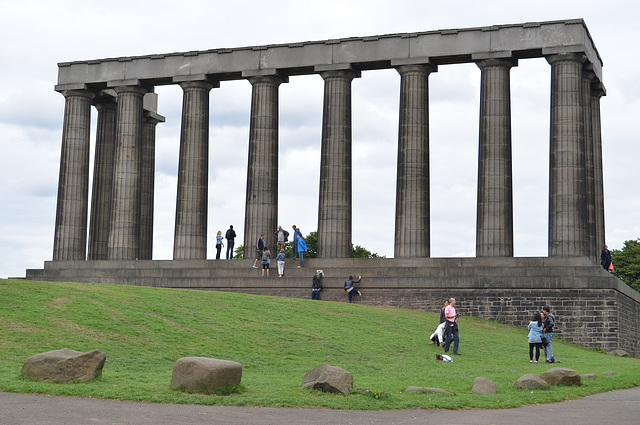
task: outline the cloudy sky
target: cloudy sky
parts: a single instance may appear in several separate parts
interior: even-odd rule
[[[625,240],[640,238],[640,203],[637,174],[640,147],[637,124],[640,116],[640,57],[638,53],[640,5],[637,1],[579,1],[539,1],[522,5],[507,1],[358,0],[292,1],[172,1],[0,0],[0,201],[0,277],[24,276],[27,268],[41,268],[52,254],[64,97],[55,91],[58,62],[160,53],[271,44],[420,31],[579,18],[584,18],[604,63],[603,72],[607,95],[601,101],[604,168],[606,238],[610,248],[620,248]],[[474,256],[475,250],[478,118],[480,70],[473,64],[442,66],[430,78],[431,255],[435,257]],[[353,82],[353,242],[381,255],[393,256],[399,76],[395,70],[365,72]],[[547,256],[550,67],[544,59],[522,60],[512,71],[512,127],[514,167],[515,256]],[[323,81],[318,75],[294,77],[280,87],[279,223],[288,228],[295,223],[306,233],[317,229],[317,221]],[[251,86],[247,81],[233,81],[211,91],[209,245],[209,259],[215,252],[215,232],[233,224],[242,240]],[[182,93],[178,86],[158,87],[158,112],[167,118],[157,129],[156,189],[154,259],[172,258],[180,121]],[[91,119],[95,134],[95,111]]]

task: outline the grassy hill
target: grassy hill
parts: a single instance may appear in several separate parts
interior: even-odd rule
[[[526,323],[520,328],[464,316],[459,319],[461,355],[451,363],[436,361],[435,354],[443,351],[428,342],[428,338],[438,324],[439,314],[425,312],[351,304],[228,293],[97,284],[45,283],[22,280],[0,280],[0,391],[41,393],[155,402],[233,405],[324,407],[340,409],[471,408],[502,408],[581,397],[590,394],[640,385],[640,360],[615,357],[558,340],[554,341],[554,354],[564,365],[582,374],[614,371],[616,375],[584,380],[581,387],[553,387],[547,391],[514,390],[513,382],[525,373],[539,374],[553,366],[542,363],[529,365]],[[64,348],[85,351],[97,349],[106,354],[107,360],[101,377],[88,383],[72,384],[46,384],[25,378],[19,373],[24,360],[34,354]],[[170,387],[172,368],[177,358],[198,356],[237,361],[243,365],[242,392],[225,396],[182,393]],[[356,386],[370,390],[359,395],[335,395],[301,388],[303,374],[322,363],[344,368],[352,372]],[[488,377],[498,384],[497,395],[485,396],[470,393],[474,377]],[[403,393],[409,385],[439,387],[454,393],[454,397],[436,394]],[[458,311],[464,315],[464,298],[459,298]]]

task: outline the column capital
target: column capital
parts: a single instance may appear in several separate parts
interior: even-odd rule
[[[278,70],[274,68],[268,68],[264,69],[250,70],[242,71],[242,77],[248,80],[252,84],[264,82],[265,83],[280,84],[289,82],[289,77],[283,74]]]
[[[182,88],[197,87],[205,88],[208,87],[209,89],[216,88],[220,88],[220,82],[216,80],[205,74],[195,74],[191,75],[174,76],[172,79],[173,82],[179,84]]]
[[[600,98],[601,97],[606,96],[606,89],[603,83],[600,83],[602,82],[595,80],[597,81],[592,81],[591,86],[591,96],[594,97]]]
[[[406,64],[399,64],[394,67],[398,73],[402,75],[411,72],[419,72],[427,74],[434,73],[432,72],[437,72],[437,65],[427,63],[417,64],[412,64],[408,63]]]
[[[552,54],[545,56],[548,63],[552,65],[557,62],[569,61],[583,63],[586,61],[587,57],[584,53],[580,52],[575,53],[558,53]]]
[[[361,77],[361,71],[353,68],[351,64],[345,63],[347,64],[336,64],[316,65],[313,70],[318,73],[323,79],[339,77],[337,78],[346,78],[350,80]]]
[[[479,59],[475,61],[476,65],[482,70],[486,68],[493,67],[501,67],[510,69],[510,68],[518,66],[518,60],[512,57],[506,58],[488,57],[483,59]]]
[[[111,81],[107,82],[107,86],[112,89],[118,94],[125,93],[134,93],[143,95],[154,90],[152,87],[144,84],[139,80],[118,80],[116,81]]]

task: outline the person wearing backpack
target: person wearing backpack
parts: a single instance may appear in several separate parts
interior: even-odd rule
[[[285,257],[285,253],[284,249],[281,249],[277,255],[276,257],[278,273],[280,275],[277,277],[283,277],[284,275]]]
[[[269,247],[265,245],[263,250],[262,253],[261,261],[262,267],[262,277],[266,276],[265,275],[265,269],[266,271],[266,275],[267,279],[269,276],[270,254]]]

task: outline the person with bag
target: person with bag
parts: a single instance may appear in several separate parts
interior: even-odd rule
[[[266,276],[265,275],[265,269],[266,271],[266,275],[267,279],[269,276],[270,254],[270,250],[269,252],[268,246],[265,245],[263,250],[262,253],[261,259],[262,269],[262,277]]]
[[[316,274],[313,276],[312,281],[312,300],[319,300],[319,294],[322,289],[323,270],[316,270]]]
[[[362,277],[363,276],[357,276],[357,280],[355,275],[349,275],[348,279],[345,282],[344,286],[344,290],[347,291],[349,298],[349,303],[352,303],[352,298],[354,293],[357,293],[359,297],[363,294],[359,291],[354,287],[354,283],[359,283]]]
[[[612,262],[612,258],[611,253],[608,249],[607,245],[605,245],[604,248],[601,253],[601,264],[604,270],[613,271]]]
[[[236,233],[233,229],[233,225],[230,225],[230,228],[226,231],[225,236],[226,240],[227,238],[227,242],[226,259],[228,260],[233,257],[233,250]]]

